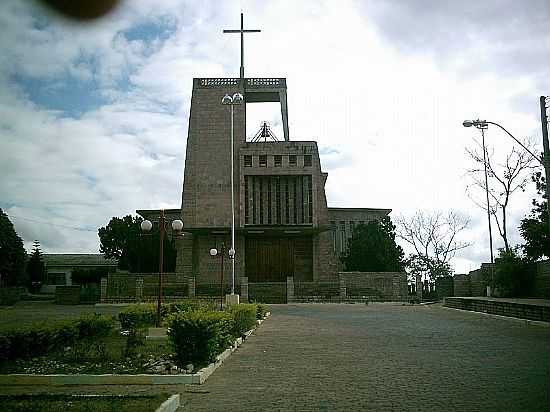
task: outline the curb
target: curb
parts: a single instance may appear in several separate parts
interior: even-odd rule
[[[156,412],[174,412],[179,408],[180,404],[180,394],[176,394],[171,396],[158,407],[155,411]]]
[[[447,310],[452,310],[456,311],[467,312],[474,314],[478,314],[503,320],[508,320],[513,322],[531,326],[537,326],[550,327],[550,322],[533,320],[509,316],[500,315],[483,312],[476,311],[464,309],[455,308],[444,306],[440,307]]]
[[[210,364],[204,368],[193,374],[177,375],[165,375],[143,374],[134,375],[112,374],[93,375],[61,374],[42,375],[34,374],[12,374],[0,375],[0,385],[10,386],[19,385],[49,385],[53,386],[76,385],[160,385],[183,384],[192,384],[199,385],[203,384],[212,373],[244,342],[244,338],[237,338],[234,342],[232,346],[217,356],[216,361]],[[256,327],[250,330],[245,333],[245,339],[249,337],[260,324],[271,314],[268,312],[263,320],[257,321]]]

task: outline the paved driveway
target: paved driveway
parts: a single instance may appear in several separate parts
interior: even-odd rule
[[[526,324],[519,321],[443,308],[439,305],[425,306],[402,306],[386,304],[356,305],[271,305],[272,317],[200,387],[190,388],[183,393],[184,410],[196,411],[303,410],[318,410],[473,411],[535,411],[550,410],[550,327]]]

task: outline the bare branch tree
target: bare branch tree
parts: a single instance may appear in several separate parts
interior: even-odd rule
[[[530,181],[532,170],[538,167],[538,163],[533,159],[531,155],[522,149],[513,146],[503,162],[496,162],[493,149],[486,148],[486,156],[488,183],[486,188],[484,173],[483,147],[480,141],[475,140],[476,146],[472,149],[466,149],[466,153],[475,165],[466,171],[472,181],[467,188],[468,196],[477,206],[489,212],[496,222],[497,228],[505,246],[506,251],[510,250],[507,229],[507,209],[510,203],[512,194],[519,190],[524,191],[526,186]],[[533,152],[535,146],[530,139],[525,139],[523,144]],[[480,201],[478,196],[484,195],[487,189],[489,196],[489,205],[484,201]]]
[[[428,212],[418,211],[415,215],[409,218],[401,216],[396,219],[397,229],[396,236],[412,246],[415,251],[416,258],[420,259],[422,263],[427,269],[429,275],[432,279],[438,276],[441,268],[450,268],[449,263],[457,251],[467,247],[471,244],[458,239],[461,232],[467,228],[469,224],[469,219],[460,215],[453,211],[445,213],[439,211],[433,212]]]

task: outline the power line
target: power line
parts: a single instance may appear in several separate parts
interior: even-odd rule
[[[27,221],[40,224],[68,229],[79,231],[88,232],[96,232],[96,230],[77,227],[65,225],[57,224],[54,223],[37,220],[24,217],[7,214],[10,218],[26,220]]]

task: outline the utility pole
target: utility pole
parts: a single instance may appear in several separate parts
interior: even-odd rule
[[[550,151],[548,133],[548,121],[546,109],[546,96],[540,96],[541,121],[543,141],[543,148],[544,152],[543,156],[545,171],[546,195],[547,208],[548,218],[548,225],[549,237],[550,235]]]

